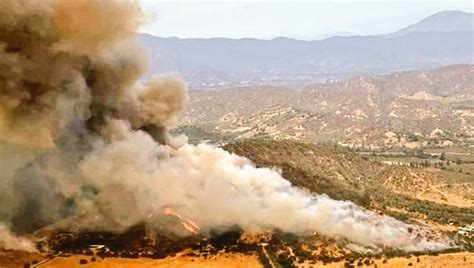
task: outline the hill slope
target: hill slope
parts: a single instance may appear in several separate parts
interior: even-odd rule
[[[355,154],[336,147],[319,146],[289,141],[275,141],[256,139],[225,145],[224,149],[249,158],[259,166],[276,167],[282,169],[282,175],[295,185],[316,193],[328,195],[333,198],[343,200],[349,200],[361,205],[405,220],[442,225],[453,224],[457,226],[467,225],[474,221],[474,212],[471,207],[457,207],[448,201],[444,204],[417,198],[415,194],[432,185],[446,182],[447,178],[422,169],[415,169],[404,167],[387,165],[361,157]],[[456,184],[464,184],[464,181],[450,181],[453,186],[452,190],[447,189],[446,194],[463,198],[465,193],[472,192],[471,183],[463,190],[454,190]]]
[[[300,92],[280,87],[250,87],[219,91],[194,91],[190,93],[190,102],[187,109],[179,121],[180,128],[190,134],[189,130],[201,130],[201,138],[212,139],[209,134],[224,136],[223,142],[234,139],[264,136],[280,139],[292,139],[311,142],[340,142],[349,146],[371,148],[402,147],[413,148],[425,146],[439,146],[453,144],[472,145],[474,134],[474,65],[460,65],[425,71],[402,72],[384,76],[364,76],[326,84],[315,84]],[[217,136],[213,141],[221,142]]]

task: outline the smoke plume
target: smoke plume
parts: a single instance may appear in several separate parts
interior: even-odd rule
[[[0,225],[0,249],[2,248],[10,250],[17,250],[31,252],[35,252],[36,250],[34,243],[27,239],[17,237],[10,232],[7,227],[1,224]]]
[[[255,231],[274,228],[299,234],[309,234],[315,231],[328,236],[347,239],[361,244],[378,247],[386,244],[405,250],[441,249],[447,246],[445,242],[429,241],[420,234],[427,230],[361,209],[351,202],[335,201],[324,195],[311,195],[293,186],[276,171],[265,168],[257,168],[248,160],[210,145],[189,145],[184,136],[172,137],[166,130],[173,125],[176,115],[184,108],[187,100],[186,83],[177,75],[160,75],[145,84],[137,82],[147,66],[142,51],[132,38],[141,20],[140,10],[134,1],[70,0],[2,0],[0,4],[0,134],[3,148],[0,157],[12,163],[0,178],[0,220],[18,234],[33,232],[46,226],[57,228],[121,231],[137,224],[146,223],[149,227],[176,232],[173,226],[163,226],[160,218],[168,207],[199,224],[200,232],[229,229],[238,226],[244,230]],[[0,231],[0,247],[25,244],[23,240],[16,240],[1,226]],[[409,228],[416,228],[418,232],[409,232]]]

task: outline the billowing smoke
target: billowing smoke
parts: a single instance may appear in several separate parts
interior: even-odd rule
[[[109,207],[106,217],[113,218],[118,225],[127,226],[144,220],[152,225],[163,208],[173,207],[186,217],[194,220],[203,231],[215,228],[227,229],[237,225],[245,230],[254,231],[261,231],[267,228],[276,228],[288,232],[306,234],[316,231],[327,236],[344,238],[367,245],[376,246],[388,245],[406,250],[437,249],[445,247],[444,243],[433,242],[417,237],[421,233],[409,232],[410,226],[387,216],[382,216],[362,209],[350,202],[335,201],[324,195],[316,196],[308,194],[294,187],[277,172],[266,168],[256,168],[248,159],[234,155],[212,146],[203,144],[196,146],[185,144],[176,149],[158,144],[144,132],[128,131],[126,135],[94,150],[81,163],[79,169],[85,181],[96,189],[104,189],[95,201]],[[103,212],[86,218],[103,216]],[[83,213],[93,212],[89,207]],[[129,210],[134,212],[131,217]]]
[[[187,101],[186,85],[178,75],[159,75],[146,84],[137,83],[145,67],[143,53],[133,40],[133,34],[140,23],[141,14],[136,3],[131,1],[75,0],[1,0],[0,5],[0,135],[4,149],[0,157],[11,162],[0,179],[0,220],[18,234],[29,233],[46,226],[57,228],[107,230],[120,231],[144,222],[151,228],[175,232],[174,227],[164,225],[160,219],[167,208],[175,209],[185,218],[194,220],[203,232],[219,229],[223,230],[237,226],[245,230],[255,231],[273,228],[300,234],[316,232],[333,237],[343,238],[366,245],[375,246],[387,245],[407,250],[441,249],[447,246],[444,242],[428,241],[421,233],[425,230],[409,231],[414,227],[391,218],[366,211],[349,202],[336,201],[324,196],[311,195],[293,186],[277,172],[266,168],[257,168],[248,160],[210,145],[188,145],[185,136],[173,137],[166,132]],[[0,231],[0,247],[11,247],[12,243],[29,247],[21,239],[16,241],[3,227]]]

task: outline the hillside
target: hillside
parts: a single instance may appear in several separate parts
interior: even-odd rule
[[[388,148],[404,148],[439,147],[454,145],[467,146],[474,144],[474,65],[459,65],[424,71],[411,71],[379,76],[362,76],[327,84],[315,84],[302,91],[297,91],[281,87],[249,87],[220,91],[192,91],[188,108],[179,120],[178,131],[184,131],[197,139],[209,139],[216,142],[263,136],[275,139],[291,139],[310,142],[337,142],[355,148],[369,148],[373,150]]]
[[[283,175],[295,185],[306,189],[311,192],[328,195],[333,198],[341,200],[350,200],[365,207],[381,211],[399,218],[445,225],[449,223],[460,226],[470,224],[474,219],[472,208],[474,204],[472,180],[468,181],[457,179],[424,169],[387,165],[356,154],[335,146],[319,146],[289,141],[275,141],[258,139],[245,141],[224,145],[225,149],[240,155],[246,156],[260,166],[275,167],[280,168]],[[451,199],[442,198],[427,200],[416,193],[435,191],[431,186],[449,183],[451,186],[442,190],[443,196]],[[454,200],[465,200],[458,204]]]

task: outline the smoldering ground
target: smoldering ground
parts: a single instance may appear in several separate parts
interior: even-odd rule
[[[272,228],[299,234],[308,234],[315,231],[328,236],[345,238],[364,245],[377,246],[387,245],[406,250],[433,250],[449,247],[447,241],[430,241],[422,235],[426,230],[415,227],[418,232],[408,232],[414,226],[364,210],[351,203],[308,194],[294,187],[277,172],[267,168],[257,168],[248,160],[210,145],[188,145],[184,136],[174,137],[166,133],[176,116],[185,106],[187,99],[185,82],[177,75],[160,75],[143,85],[138,81],[146,67],[142,51],[132,38],[141,21],[142,15],[135,1],[72,0],[4,0],[0,5],[0,138],[13,149],[3,151],[1,157],[11,162],[2,176],[0,183],[0,221],[18,235],[32,232],[46,226],[71,229],[90,229],[120,231],[144,222],[151,228],[168,229],[159,225],[164,209],[172,208],[198,224],[201,232],[238,226],[244,230],[257,231]],[[0,246],[12,248],[12,234],[0,236]],[[13,242],[18,246],[24,242]]]

